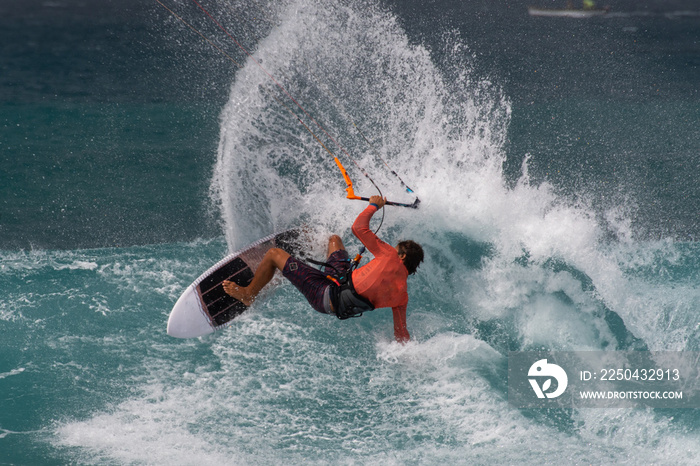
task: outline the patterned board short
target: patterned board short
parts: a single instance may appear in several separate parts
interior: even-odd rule
[[[333,267],[325,267],[326,271],[322,271],[308,265],[292,257],[287,260],[283,270],[283,276],[289,280],[306,298],[311,305],[316,311],[327,314],[331,312],[328,306],[328,300],[326,290],[332,282],[325,276],[330,275],[337,279],[341,276],[346,273],[350,266],[348,251],[342,250],[338,250],[331,254],[328,258],[326,262]],[[326,298],[324,303],[324,293]]]

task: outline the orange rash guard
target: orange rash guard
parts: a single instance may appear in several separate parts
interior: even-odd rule
[[[353,233],[374,256],[373,260],[353,272],[352,279],[356,292],[368,299],[377,308],[391,307],[393,312],[394,334],[397,341],[402,342],[408,341],[410,337],[406,325],[406,313],[408,300],[407,285],[408,271],[399,257],[396,249],[380,239],[371,231],[369,224],[371,217],[379,209],[374,205],[370,204],[357,218],[352,227]]]

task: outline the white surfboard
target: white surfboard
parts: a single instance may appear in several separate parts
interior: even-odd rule
[[[246,310],[247,306],[224,292],[222,284],[225,279],[246,287],[250,282],[266,251],[276,246],[297,257],[301,251],[300,238],[301,230],[293,229],[266,237],[224,258],[208,270],[188,286],[177,301],[170,314],[167,325],[167,335],[179,338],[191,338],[205,335],[225,327],[234,319]]]

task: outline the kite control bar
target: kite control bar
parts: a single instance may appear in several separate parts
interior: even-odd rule
[[[369,198],[355,195],[352,182],[346,170],[337,157],[338,156],[334,156],[335,162],[340,170],[345,181],[347,186],[346,189],[348,199],[358,200],[369,201]],[[420,201],[417,197],[414,202],[410,204],[388,201],[387,200],[386,205],[396,206],[417,209]]]

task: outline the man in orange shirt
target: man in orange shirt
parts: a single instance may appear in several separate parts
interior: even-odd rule
[[[304,295],[315,310],[322,313],[332,314],[342,319],[357,316],[375,308],[392,307],[395,339],[404,344],[410,337],[406,325],[406,313],[408,300],[407,287],[407,276],[415,273],[424,256],[421,246],[413,241],[402,241],[395,248],[378,238],[369,228],[369,222],[373,214],[385,205],[386,199],[379,196],[371,196],[369,205],[356,219],[352,228],[353,233],[375,257],[368,264],[353,270],[347,253],[340,237],[334,234],[329,240],[326,270],[322,272],[296,259],[280,248],[268,249],[251,282],[247,287],[241,287],[230,281],[223,281],[224,290],[230,295],[247,305],[251,304],[265,285],[272,279],[276,270],[280,270]]]

